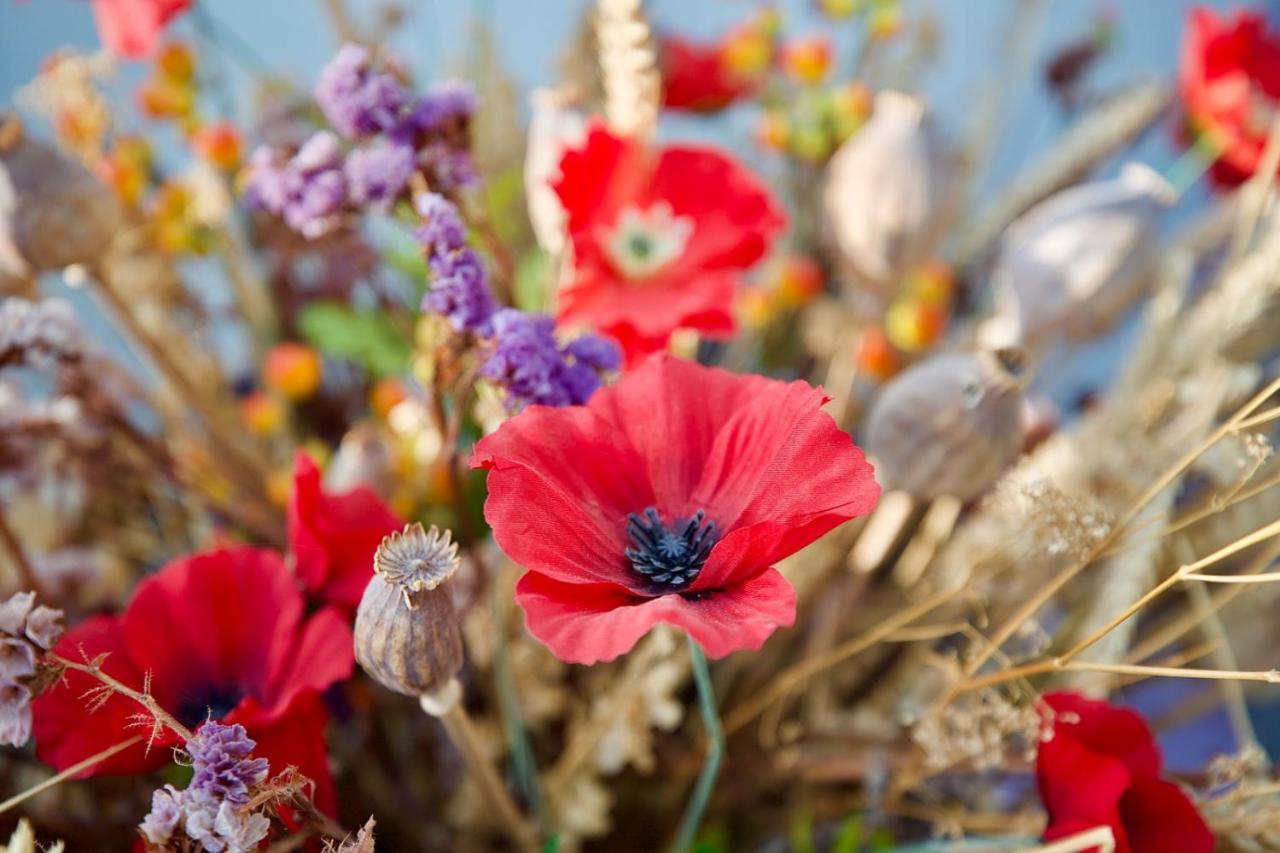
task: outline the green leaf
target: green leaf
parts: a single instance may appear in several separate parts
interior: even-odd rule
[[[298,324],[302,336],[322,354],[351,361],[362,366],[372,375],[383,376],[402,374],[407,371],[412,351],[411,343],[395,328],[385,314],[376,310],[356,311],[344,304],[332,302],[317,302],[307,306],[299,313]]]
[[[551,259],[544,253],[536,249],[528,252],[520,258],[515,274],[514,296],[517,308],[527,311],[544,311],[544,297],[548,278],[551,274]]]
[[[831,849],[831,853],[859,853],[862,835],[862,824],[860,815],[852,814],[842,822]]]

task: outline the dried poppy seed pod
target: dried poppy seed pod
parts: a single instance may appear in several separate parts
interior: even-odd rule
[[[456,546],[448,530],[442,533],[434,526],[428,531],[416,523],[384,538],[374,557],[375,574],[366,588],[357,611],[354,634],[355,655],[362,668],[389,689],[416,697],[448,690],[463,662],[463,647],[458,621],[447,583],[460,566]]]
[[[1057,335],[1079,340],[1107,330],[1139,296],[1146,284],[1158,249],[1156,227],[1160,214],[1173,203],[1177,194],[1163,178],[1145,165],[1130,163],[1116,179],[1085,184],[1062,191],[1032,208],[1007,229],[992,276],[998,316],[983,331],[987,343],[1003,343],[1016,340],[1036,348]]]
[[[119,205],[112,191],[96,179],[80,164],[52,147],[25,136],[16,118],[0,116],[6,142],[0,149],[0,211],[6,212],[0,225],[7,232],[0,241],[10,243],[34,270],[54,270],[78,263],[95,264],[106,251],[120,223]]]
[[[839,250],[853,269],[880,289],[892,289],[910,268],[925,259],[945,222],[953,187],[952,172],[942,142],[926,115],[921,100],[900,92],[887,91],[877,94],[873,114],[867,125],[842,145],[830,161],[824,193],[824,205],[830,231]]]
[[[876,464],[879,479],[887,488],[904,490],[921,499],[931,500],[945,494],[968,500],[985,491],[1016,458],[1020,450],[1022,390],[1027,379],[1022,351],[1011,348],[973,353],[947,353],[933,356],[905,371],[884,388],[869,414],[865,448]]]

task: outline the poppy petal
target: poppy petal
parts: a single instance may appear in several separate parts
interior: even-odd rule
[[[772,568],[744,582],[694,598],[676,594],[641,600],[612,589],[561,583],[532,571],[525,574],[516,585],[516,599],[526,613],[528,630],[563,661],[587,664],[612,660],[630,650],[655,624],[666,623],[685,629],[712,658],[719,658],[741,649],[758,649],[778,627],[794,623],[796,598],[793,587]]]
[[[274,724],[255,724],[250,733],[257,743],[253,755],[268,759],[271,774],[279,773],[290,765],[316,784],[313,800],[322,811],[331,815],[336,814],[337,796],[329,765],[325,734],[328,717],[323,701],[318,695],[308,694],[298,698]]]
[[[69,669],[59,683],[34,698],[32,708],[37,757],[56,768],[65,769],[134,735],[149,735],[151,730],[138,716],[144,711],[135,701],[119,694],[113,694],[98,706],[94,700],[100,695],[101,683],[90,676]],[[53,650],[68,661],[92,660],[105,654],[101,671],[132,687],[141,688],[145,678],[130,659],[121,622],[114,617],[96,616],[67,631]],[[171,758],[170,745],[175,742],[165,729],[160,743],[141,743],[120,752],[79,774],[80,779],[95,775],[135,774],[150,771],[167,763]]]
[[[264,720],[273,720],[288,711],[299,695],[308,692],[321,692],[335,683],[349,678],[354,670],[353,635],[347,618],[335,607],[328,607],[318,612],[306,622],[300,633],[295,650],[283,663],[283,670],[273,675],[271,681],[273,694],[264,711]]]
[[[485,516],[501,549],[516,563],[567,583],[595,583],[635,591],[641,590],[625,559],[627,515],[655,503],[643,463],[627,442],[624,433],[586,407],[555,408],[532,406],[477,443],[470,465],[489,470]]]
[[[270,693],[270,674],[281,671],[290,653],[303,610],[302,596],[279,555],[269,550],[242,546],[201,553],[174,561],[139,584],[123,619],[127,645],[134,660],[145,663],[155,682],[199,686],[241,691],[262,698]]]
[[[1213,834],[1186,793],[1173,782],[1145,778],[1133,780],[1120,805],[1121,816],[1131,850],[1135,853],[1158,853],[1175,850],[1181,853],[1212,853],[1215,847]]]
[[[1060,838],[1091,827],[1106,824],[1111,826],[1117,839],[1118,851],[1125,849],[1124,833],[1120,818],[1119,803],[1131,781],[1129,772],[1122,763],[1114,758],[1091,751],[1082,743],[1056,730],[1051,738],[1040,744],[1037,759],[1037,780],[1042,800],[1049,815],[1049,824],[1045,834],[1046,840]]]
[[[1063,691],[1045,694],[1044,700],[1060,718],[1055,723],[1055,728],[1061,728],[1069,737],[1082,743],[1091,751],[1113,757],[1122,762],[1135,778],[1154,778],[1160,774],[1162,763],[1159,748],[1147,725],[1140,715],[1130,709],[1114,706],[1104,701],[1090,699],[1078,693]]]

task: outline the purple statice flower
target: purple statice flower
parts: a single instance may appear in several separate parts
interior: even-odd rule
[[[17,593],[0,603],[0,743],[20,748],[30,739],[32,722],[30,703],[32,694],[27,682],[37,671],[41,652],[54,646],[62,632],[61,624],[62,612],[45,606],[35,606],[35,594],[28,591]]]
[[[344,169],[351,198],[357,204],[366,205],[383,210],[387,209],[403,191],[416,167],[416,153],[411,147],[395,144],[379,144],[352,151],[347,157]]]
[[[265,816],[247,811],[252,789],[267,779],[268,760],[249,758],[255,745],[241,725],[225,725],[210,721],[203,724],[186,744],[186,751],[192,760],[193,776],[187,789],[180,791],[168,786],[153,793],[151,811],[138,828],[153,844],[166,844],[179,829],[207,853],[247,853],[255,848],[269,833],[270,823]]]
[[[31,692],[24,684],[0,681],[0,744],[16,747],[23,747],[31,739],[32,715],[30,706]]]
[[[430,287],[423,299],[422,310],[446,317],[455,330],[487,335],[489,331],[489,321],[496,307],[489,286],[487,273],[480,256],[466,243],[466,229],[456,206],[437,193],[424,193],[414,200],[423,222],[414,234],[424,247],[428,262]]]
[[[268,770],[267,759],[249,759],[256,742],[248,738],[242,725],[224,725],[210,721],[203,724],[185,746],[193,762],[194,774],[186,793],[189,797],[199,794],[220,802],[229,802],[238,806],[248,803],[251,788],[265,780]]]
[[[446,131],[452,125],[469,122],[476,111],[477,100],[474,88],[469,84],[459,81],[446,81],[434,86],[416,100],[409,115],[409,122],[414,130],[423,133],[436,133]]]
[[[520,409],[529,404],[556,406],[585,404],[600,385],[600,371],[615,369],[620,362],[620,353],[610,341],[592,336],[585,336],[562,348],[555,339],[553,319],[547,315],[522,312],[509,308],[496,312],[492,320],[494,351],[481,368],[481,373],[503,389],[509,408]]]
[[[393,130],[402,123],[402,115],[409,103],[409,93],[393,75],[372,70],[372,58],[366,48],[347,43],[338,51],[321,73],[314,93],[317,102],[330,124],[346,137],[353,139],[366,137]]]
[[[318,131],[309,138],[291,158],[285,159],[278,152],[263,148],[257,149],[251,159],[245,191],[246,198],[251,208],[280,216],[291,228],[309,239],[319,237],[336,227],[348,203],[348,184],[343,168],[343,153],[337,137],[329,131]]]
[[[177,829],[183,817],[182,792],[176,790],[169,784],[163,788],[155,790],[152,795],[151,809],[139,826],[140,833],[153,845],[161,846],[168,843]]]
[[[429,175],[429,183],[435,188],[446,192],[473,185],[479,181],[479,175],[469,150],[457,147],[445,141],[438,141],[427,144],[422,150],[421,158]]]

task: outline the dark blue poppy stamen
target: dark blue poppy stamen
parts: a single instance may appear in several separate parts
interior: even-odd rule
[[[627,532],[632,545],[624,551],[634,570],[645,577],[658,588],[669,591],[677,591],[691,584],[704,565],[717,538],[715,521],[706,521],[705,511],[700,509],[689,519],[675,522],[669,529],[662,521],[655,507],[644,509],[643,517],[635,512],[628,515]]]
[[[238,687],[210,685],[192,691],[184,698],[175,715],[179,721],[193,728],[207,719],[220,719],[237,707],[246,694]]]

